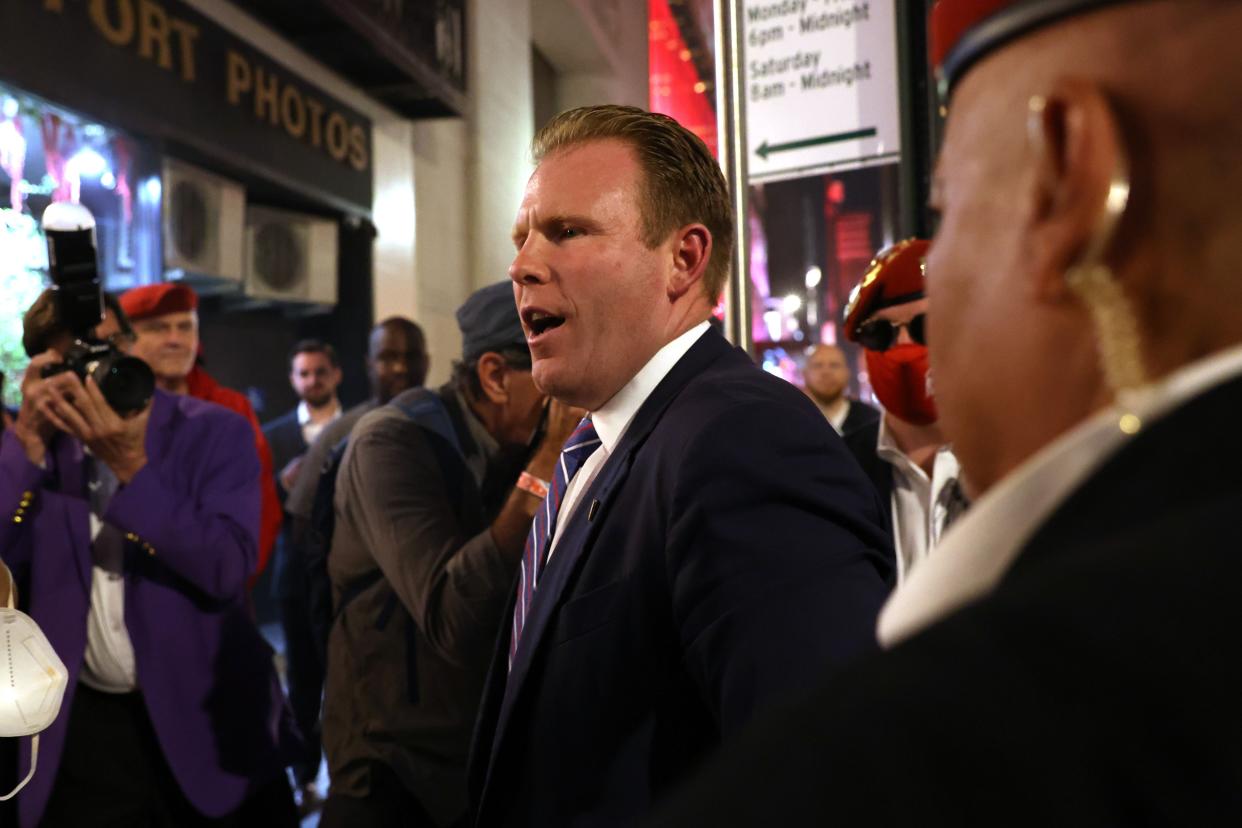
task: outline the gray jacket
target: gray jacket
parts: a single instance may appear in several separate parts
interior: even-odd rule
[[[446,387],[438,392],[448,408],[465,458],[442,438],[418,426],[393,404],[366,413],[354,429],[337,478],[335,493],[336,522],[328,568],[336,604],[352,585],[375,579],[346,604],[329,637],[323,736],[335,794],[363,796],[369,791],[369,767],[373,761],[387,764],[439,824],[448,824],[465,812],[464,771],[469,741],[488,663],[519,560],[503,557],[492,538],[480,493],[488,460],[496,454],[497,444],[455,393]]]

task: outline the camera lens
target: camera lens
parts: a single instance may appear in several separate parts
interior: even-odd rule
[[[108,404],[119,414],[124,415],[142,410],[150,401],[153,395],[155,384],[154,376],[148,365],[140,359],[126,356],[117,356],[101,360],[93,373],[95,380]]]

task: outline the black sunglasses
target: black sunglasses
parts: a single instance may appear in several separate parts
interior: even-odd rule
[[[922,345],[927,345],[925,329],[925,313],[920,313],[906,322],[896,323],[883,319],[872,319],[859,326],[857,333],[857,342],[868,350],[880,352],[888,350],[896,342],[900,328],[905,327],[911,339],[916,343]]]

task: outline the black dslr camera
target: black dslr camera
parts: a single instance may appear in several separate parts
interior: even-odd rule
[[[71,370],[82,380],[92,376],[108,404],[121,416],[143,410],[152,399],[155,384],[153,372],[143,360],[125,355],[112,344],[95,338],[94,330],[104,319],[104,292],[98,273],[94,240],[94,219],[86,208],[76,204],[54,203],[48,207],[43,216],[43,228],[47,238],[49,266],[58,318],[75,339],[61,363],[45,366],[41,374],[45,377]]]

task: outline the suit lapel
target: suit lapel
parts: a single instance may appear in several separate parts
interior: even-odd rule
[[[533,658],[561,601],[572,575],[592,544],[602,523],[601,515],[609,509],[612,500],[629,470],[630,458],[618,453],[609,458],[592,484],[583,495],[538,583],[508,679],[498,725],[498,732],[502,731],[513,702],[527,675]],[[592,501],[599,501],[594,520],[588,520]]]
[[[747,360],[713,330],[708,330],[691,348],[657,386],[636,414],[619,443],[579,502],[556,547],[536,590],[512,668],[508,673],[496,720],[481,800],[485,801],[498,753],[515,705],[552,620],[571,589],[571,584],[593,545],[600,529],[623,485],[637,453],[683,387],[709,365],[725,355]],[[505,675],[505,657],[499,654],[492,665],[493,682],[502,681]],[[507,653],[512,626],[507,623],[496,653]]]

